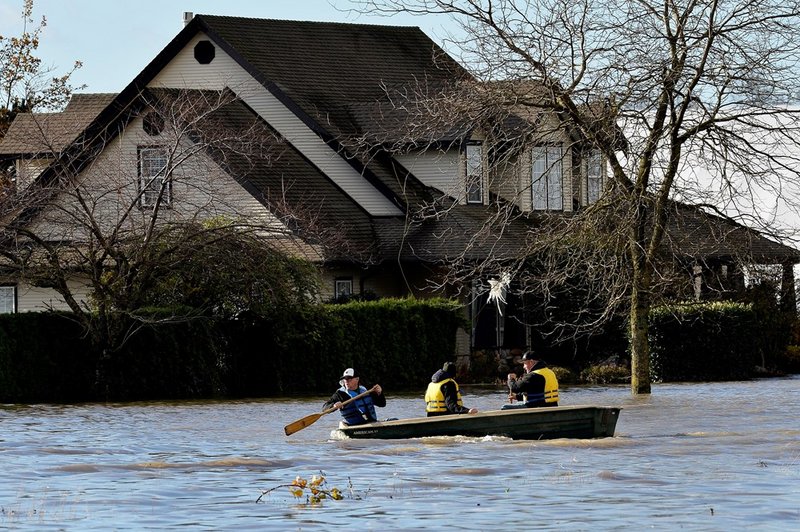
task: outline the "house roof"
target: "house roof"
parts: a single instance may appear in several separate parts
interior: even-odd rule
[[[413,88],[426,91],[437,91],[469,74],[417,27],[261,19],[197,14],[183,32],[203,31],[337,151],[343,152],[364,178],[402,208],[404,203],[425,194],[426,187],[412,175],[405,173],[399,179],[388,157],[378,158],[359,144],[362,139],[369,141],[385,136],[386,131],[399,130],[407,111],[395,107],[389,100],[393,91]],[[453,131],[441,131],[442,135],[455,136]]]
[[[402,122],[402,112],[387,100],[387,91],[405,86],[436,89],[467,73],[418,28],[334,23],[305,22],[197,15],[119,95],[76,95],[63,114],[49,116],[46,121],[52,125],[53,147],[62,150],[75,139],[74,151],[63,156],[78,170],[92,155],[92,139],[104,142],[140,109],[144,88],[197,33],[203,31],[310,127],[336,148],[345,148],[352,136],[386,133],[387,127]],[[278,210],[282,201],[303,207],[310,222],[319,221],[317,232],[307,223],[295,228],[309,240],[328,238],[343,245],[336,248],[343,258],[357,256],[366,262],[397,259],[445,262],[455,257],[477,260],[489,254],[512,257],[529,233],[524,217],[503,228],[487,228],[488,206],[453,205],[441,216],[407,224],[405,217],[372,217],[287,141],[273,160],[256,162],[213,154],[255,197]],[[396,203],[422,204],[441,194],[429,188],[384,153],[356,153],[351,161],[377,189]],[[717,230],[701,217],[670,232],[670,240],[687,252],[705,241],[697,236],[705,230],[706,239]],[[21,120],[18,132],[0,144],[0,153],[34,153],[31,143],[19,139],[36,124],[35,116]],[[764,256],[796,257],[785,248],[754,233],[748,236],[755,252]],[[229,124],[251,122],[257,115],[240,101],[217,111]],[[456,139],[465,130],[456,128],[439,132],[445,138]]]
[[[267,85],[273,85],[314,121],[317,128],[335,138],[345,135],[360,134],[374,125],[371,121],[358,120],[351,114],[366,105],[387,101],[387,91],[415,86],[434,87],[450,84],[459,76],[467,75],[465,70],[417,27],[261,19],[205,15],[196,15],[193,20],[207,33],[228,44],[226,51],[245,61],[255,78]]]
[[[748,259],[758,263],[769,263],[776,262],[796,264],[800,262],[800,251],[792,247],[780,243],[768,238],[759,232],[730,220],[707,212],[696,206],[674,201],[669,204],[668,218],[664,241],[665,246],[675,255],[698,259]]]
[[[64,111],[56,113],[20,113],[11,124],[5,136],[0,142],[0,155],[23,154],[57,153],[73,141],[106,106],[114,100],[116,93],[75,93],[71,98]]]

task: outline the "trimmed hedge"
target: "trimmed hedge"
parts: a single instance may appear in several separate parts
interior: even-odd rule
[[[297,309],[270,317],[243,316],[234,321],[222,322],[205,317],[186,322],[144,326],[119,349],[104,357],[93,351],[77,323],[66,314],[30,313],[0,316],[0,402],[60,402],[262,396],[333,391],[344,368],[354,366],[362,374],[364,383],[379,383],[389,389],[421,388],[443,361],[454,358],[456,330],[465,324],[458,304],[445,300],[383,300],[375,302],[354,302],[342,305],[320,305]]]
[[[0,316],[0,401],[9,403],[20,402],[76,402],[92,399],[91,389],[94,378],[94,358],[82,333],[80,326],[66,314],[27,313],[23,314],[8,314]]]
[[[752,304],[729,302],[707,302],[657,307],[651,310],[649,332],[651,367],[651,374],[654,381],[712,381],[751,378],[757,367],[762,367],[775,360],[786,344],[780,340],[784,335],[773,326],[775,318],[758,312]]]
[[[227,335],[235,345],[231,346],[231,379],[228,384],[229,394],[237,396],[262,396],[308,392],[333,391],[345,367],[355,367],[363,376],[362,383],[378,383],[391,389],[419,388],[429,381],[430,375],[446,361],[454,358],[457,328],[465,326],[458,304],[442,299],[384,299],[376,302],[355,302],[339,305],[321,305],[270,318],[254,318],[231,324],[236,329]]]

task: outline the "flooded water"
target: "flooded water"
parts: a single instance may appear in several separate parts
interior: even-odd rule
[[[356,527],[365,530],[412,530],[450,528],[468,530],[519,528],[586,530],[603,529],[800,530],[800,376],[790,378],[728,383],[654,385],[652,396],[631,397],[628,387],[568,387],[562,390],[562,405],[594,404],[622,406],[616,437],[598,440],[515,441],[503,438],[434,438],[393,441],[333,439],[338,413],[330,414],[290,437],[283,436],[283,426],[319,409],[326,396],[307,399],[174,403],[0,406],[0,530],[164,530],[168,529],[317,530]],[[263,491],[323,471],[329,486],[341,489],[345,499],[311,506],[281,487],[256,501]],[[382,417],[409,417],[422,413],[421,396],[396,396],[387,391],[388,406],[379,410]],[[505,398],[504,390],[465,388],[465,405],[485,410],[498,408]]]

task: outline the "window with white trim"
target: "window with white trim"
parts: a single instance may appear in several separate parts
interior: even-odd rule
[[[562,167],[563,151],[561,146],[537,146],[532,149],[532,206],[534,210],[563,210],[563,171]]]
[[[166,149],[162,147],[140,147],[138,151],[139,181],[139,199],[141,207],[153,207],[160,199],[161,205],[167,206],[171,205],[171,184],[165,181],[168,158]]]
[[[593,204],[599,200],[602,190],[602,158],[600,152],[597,150],[591,150],[588,155],[587,160],[587,201],[589,205]]]
[[[0,314],[11,313],[16,313],[16,286],[11,286],[0,286]]]
[[[483,203],[483,173],[482,144],[468,144],[465,149],[466,167],[466,195],[467,203]]]
[[[351,296],[353,292],[353,283],[352,279],[348,278],[349,279],[336,279],[335,284],[334,297],[337,299]]]

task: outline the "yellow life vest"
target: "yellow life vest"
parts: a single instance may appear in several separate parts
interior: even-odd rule
[[[454,382],[456,389],[458,406],[463,407],[462,399],[457,382],[450,378],[437,382],[433,382],[429,383],[425,394],[426,412],[431,413],[438,413],[447,412],[447,408],[444,395],[442,391],[442,386],[448,382]]]
[[[543,401],[546,403],[557,403],[559,399],[559,395],[557,378],[554,372],[548,368],[541,368],[532,372],[538,374],[545,378],[544,394],[523,394],[525,403],[535,403]]]

